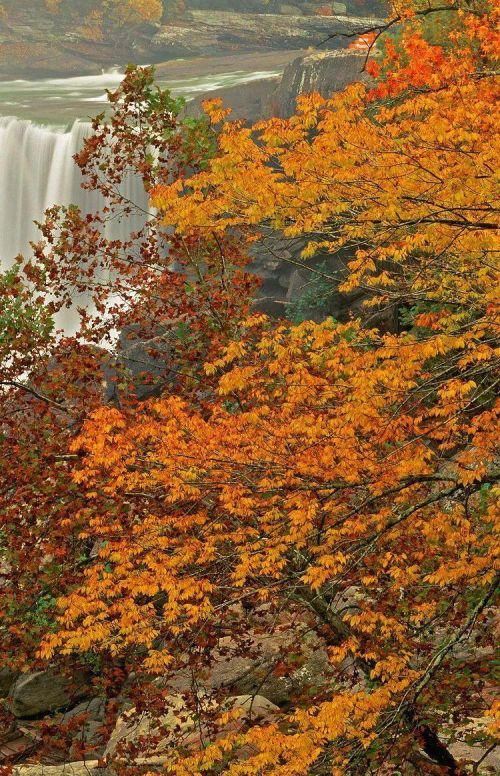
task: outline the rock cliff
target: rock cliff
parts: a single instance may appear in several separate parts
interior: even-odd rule
[[[320,16],[315,14],[319,3],[294,0],[289,3],[276,3],[271,0],[237,3],[238,11],[234,10],[235,3],[210,0],[170,19],[162,26],[158,24],[137,25],[131,30],[122,31],[119,35],[97,40],[62,12],[49,14],[44,0],[0,0],[0,50],[0,78],[11,79],[22,77],[35,78],[92,74],[103,68],[130,62],[146,63],[239,53],[284,50],[300,50],[321,46],[322,50],[343,48],[346,44],[345,34],[354,34],[373,25],[375,19],[356,15],[345,15],[347,3],[331,3],[329,8],[338,15]]]
[[[237,13],[222,11],[193,11],[184,20],[164,26],[151,40],[151,49],[157,59],[213,54],[215,50],[225,52],[233,50],[286,49],[304,49],[321,46],[323,50],[345,48],[346,40],[344,36],[363,31],[373,25],[373,18],[342,16],[315,16],[293,15],[289,13],[271,14],[261,14]]]
[[[355,16],[366,15],[384,15],[387,10],[387,2],[383,0],[343,0],[339,2],[335,0],[288,0],[284,2],[280,0],[245,0],[244,4],[242,0],[186,0],[186,8],[191,9],[236,11],[240,13],[273,13],[315,15],[320,7],[334,13],[347,13]]]
[[[350,50],[343,50],[310,54],[304,57],[297,58],[286,67],[275,97],[276,109],[278,116],[283,118],[288,117],[294,112],[298,95],[305,93],[318,92],[324,97],[329,97],[333,92],[340,91],[349,84],[359,80],[366,81],[367,77],[363,70],[365,62],[365,54]]]

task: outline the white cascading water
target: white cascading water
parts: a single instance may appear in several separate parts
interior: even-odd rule
[[[81,189],[82,176],[72,157],[81,149],[85,139],[91,132],[90,124],[78,121],[66,132],[59,128],[40,127],[26,120],[0,117],[0,260],[3,267],[9,266],[18,254],[26,255],[30,251],[29,242],[40,240],[40,233],[33,221],[42,221],[46,209],[56,204],[65,205],[73,204],[79,206],[85,214],[103,205],[98,194]],[[124,238],[140,225],[136,218],[129,218],[114,221],[106,226],[106,236],[115,239]],[[124,183],[122,194],[143,208],[147,208],[147,199],[140,180],[131,176]]]
[[[74,154],[82,148],[85,138],[91,134],[91,124],[84,122],[76,121],[68,132],[58,128],[40,127],[26,120],[0,117],[0,271],[9,268],[17,255],[21,254],[27,257],[31,254],[30,241],[38,242],[42,236],[34,221],[43,221],[44,211],[54,205],[76,205],[85,213],[93,212],[105,204],[99,194],[81,188],[82,176],[73,159]],[[126,239],[131,232],[144,226],[144,216],[139,213],[115,218],[106,224],[102,231],[108,239]],[[85,295],[77,295],[74,309],[61,311],[56,317],[56,325],[63,328],[67,334],[75,333],[78,325],[77,304],[92,311],[93,306]],[[129,175],[120,188],[122,195],[145,211],[148,207],[147,197],[140,178]]]
[[[68,131],[61,127],[40,126],[28,119],[0,116],[0,271],[10,267],[18,254],[29,257],[31,253],[30,242],[38,242],[42,236],[34,222],[43,220],[45,210],[55,205],[77,205],[84,214],[101,209],[104,204],[100,196],[81,188],[82,176],[73,159],[91,132],[91,123],[77,120]],[[0,82],[0,102],[22,115],[45,116],[46,112],[63,117],[67,109],[74,115],[79,115],[83,104],[106,102],[105,88],[115,89],[124,76],[117,69],[100,75],[63,79]],[[115,218],[104,227],[104,235],[112,239],[126,239],[130,233],[142,227],[148,211],[147,197],[140,179],[131,175],[120,186],[121,194],[141,209],[137,214]],[[277,72],[237,72],[209,75],[180,80],[170,85],[174,92],[187,95],[188,99],[218,88],[276,76]],[[77,318],[75,311],[68,311],[58,318],[58,323],[69,333],[75,329]],[[74,301],[88,308],[86,301],[80,297]]]

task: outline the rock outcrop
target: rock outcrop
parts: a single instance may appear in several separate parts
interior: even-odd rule
[[[91,776],[112,776],[112,772],[100,767],[98,759],[90,760],[70,762],[58,765],[47,765],[43,764],[25,765],[19,765],[14,767],[12,772],[13,776]]]
[[[361,17],[358,10],[366,11],[364,6],[350,6],[343,3],[330,3],[331,16],[315,15],[320,3],[295,0],[285,3],[256,0],[252,3],[206,2],[193,4],[193,10],[169,20],[164,25],[150,24],[135,28],[132,34],[116,39],[94,40],[62,13],[50,14],[42,0],[26,0],[22,3],[10,3],[6,19],[0,27],[0,78],[68,76],[98,73],[100,69],[132,61],[140,64],[227,54],[236,52],[296,50],[319,46],[323,49],[339,49],[345,46],[345,34],[354,34],[374,25],[374,17]]]
[[[287,0],[283,2],[279,0],[234,0],[186,0],[186,6],[188,10],[211,10],[234,11],[241,13],[276,13],[296,15],[307,15],[312,16],[317,14],[319,9],[335,14],[370,15],[376,16],[385,13],[387,9],[387,3],[382,0],[345,0],[341,2],[337,0]]]
[[[72,749],[81,749],[84,745],[86,753],[92,753],[93,756],[102,756],[104,749],[105,741],[101,733],[101,729],[104,723],[106,702],[105,698],[99,697],[84,701],[65,713],[58,722],[63,729],[71,730]]]
[[[177,671],[174,677],[166,683],[166,688],[173,693],[190,693],[195,685],[198,692],[207,695],[222,692],[240,695],[251,695],[259,693],[278,706],[286,708],[293,704],[295,699],[307,691],[313,693],[325,688],[332,680],[332,672],[325,645],[319,638],[300,630],[270,633],[259,628],[248,631],[244,650],[229,637],[222,637],[210,656],[210,666],[199,672],[192,666],[185,670]],[[160,679],[159,685],[164,686]]]
[[[272,230],[264,230],[262,239],[254,245],[252,252],[254,259],[248,270],[261,278],[262,283],[255,301],[256,308],[272,316],[308,319],[319,321],[329,315],[343,322],[353,315],[365,318],[370,314],[370,324],[392,332],[398,329],[397,312],[393,307],[381,310],[369,309],[363,305],[367,293],[361,290],[346,295],[337,289],[347,275],[347,264],[353,253],[348,249],[341,250],[335,256],[320,253],[308,261],[302,261],[300,255],[307,242],[304,238],[291,240]],[[345,49],[340,51],[318,52],[299,57],[287,65],[277,88],[268,98],[262,112],[265,119],[273,114],[285,119],[295,112],[297,99],[300,94],[317,92],[326,98],[357,81],[369,82],[369,78],[363,71],[366,55],[362,52]]]
[[[4,698],[8,696],[11,688],[19,675],[7,668],[0,668],[0,699]]]
[[[335,92],[340,91],[353,82],[370,80],[364,72],[364,67],[366,56],[363,52],[348,50],[340,51],[320,52],[297,58],[286,67],[275,96],[275,104],[278,115],[283,118],[291,116],[294,112],[297,98],[300,94],[317,92],[327,99]]]
[[[105,750],[105,757],[120,759],[120,752],[151,737],[159,740],[152,751],[141,750],[145,756],[137,760],[138,764],[147,764],[153,762],[151,758],[160,757],[171,747],[174,739],[177,744],[181,741],[184,746],[195,749],[203,746],[203,741],[212,738],[210,732],[201,728],[181,695],[172,695],[167,700],[168,709],[160,718],[156,719],[146,713],[138,714],[134,708],[124,713],[118,720],[114,731]],[[238,725],[245,721],[268,721],[279,712],[279,708],[262,696],[243,695],[229,698],[220,707],[220,712],[240,708],[243,714],[238,721]],[[234,729],[235,723],[229,723],[221,733]],[[217,707],[212,703],[213,711],[217,712]]]
[[[315,16],[293,15],[289,13],[269,14],[254,14],[219,11],[193,11],[189,18],[178,23],[164,26],[151,40],[151,50],[156,58],[166,59],[181,56],[191,56],[213,54],[215,48],[220,52],[230,51],[237,47],[241,50],[280,49],[302,49],[319,46],[325,49],[340,49],[345,47],[345,35],[363,31],[373,25],[373,19],[341,15],[333,16]]]

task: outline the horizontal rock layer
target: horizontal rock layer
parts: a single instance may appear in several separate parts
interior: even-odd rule
[[[151,40],[151,49],[158,56],[164,57],[193,56],[197,54],[213,54],[215,50],[226,51],[237,46],[241,48],[294,48],[298,49],[319,46],[329,49],[337,49],[344,48],[346,44],[345,36],[354,35],[372,26],[375,20],[369,18],[340,16],[298,16],[279,14],[242,14],[220,11],[193,11],[185,21],[163,27]]]

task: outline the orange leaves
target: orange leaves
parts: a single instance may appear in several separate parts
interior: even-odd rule
[[[364,51],[368,52],[371,48],[377,39],[377,35],[374,31],[373,33],[367,33],[360,36],[350,43],[349,42],[348,48],[351,49]]]
[[[353,257],[345,291],[360,285],[373,287],[375,300],[396,298],[404,287],[406,296],[448,302],[464,301],[474,309],[497,282],[495,268],[485,257],[495,249],[495,158],[499,153],[497,126],[498,88],[488,68],[479,79],[475,74],[482,65],[477,58],[475,38],[466,50],[457,52],[429,44],[415,28],[404,40],[404,62],[388,40],[389,76],[378,85],[378,96],[406,94],[404,99],[391,106],[371,105],[369,96],[360,84],[326,101],[315,94],[300,97],[297,115],[286,121],[273,119],[257,125],[255,138],[249,129],[227,124],[219,137],[219,152],[208,171],[189,180],[190,191],[174,186],[157,191],[152,201],[165,212],[165,220],[187,234],[209,226],[221,232],[239,226],[250,233],[266,222],[291,237],[315,235],[303,251],[304,258],[313,257],[319,248],[334,255],[349,244],[369,244]],[[437,268],[433,255],[445,256]],[[373,122],[366,111],[375,111],[377,122]],[[484,35],[471,26],[470,35]],[[406,266],[404,274],[393,263]],[[391,270],[379,266],[390,261]]]
[[[181,397],[171,391],[133,408],[98,410],[84,425],[72,449],[80,455],[73,479],[87,493],[85,506],[65,520],[98,546],[59,607],[58,632],[47,635],[43,655],[89,651],[126,659],[133,654],[136,670],[175,676],[178,666],[191,669],[194,683],[210,669],[214,645],[228,637],[238,658],[245,654],[249,621],[255,616],[258,631],[271,639],[285,631],[295,643],[276,654],[275,678],[289,677],[297,642],[312,631],[330,658],[325,684],[291,693],[289,711],[273,724],[255,725],[220,738],[215,733],[203,752],[173,751],[168,768],[176,776],[222,770],[230,776],[304,776],[324,767],[341,776],[354,764],[376,773],[382,765],[402,772],[418,720],[441,721],[451,709],[458,722],[479,706],[484,680],[450,648],[468,639],[488,654],[494,639],[488,619],[498,561],[497,408],[495,404],[498,270],[491,259],[496,248],[495,93],[490,72],[480,71],[477,42],[489,36],[474,26],[466,53],[429,45],[413,26],[401,50],[389,47],[389,80],[380,88],[399,99],[379,105],[360,84],[326,101],[314,95],[302,97],[296,117],[262,123],[253,131],[234,122],[222,125],[217,154],[199,175],[154,189],[153,200],[182,241],[238,229],[253,238],[264,226],[301,239],[303,258],[314,258],[320,250],[348,264],[348,276],[339,291],[372,290],[374,301],[403,308],[400,333],[364,329],[359,321],[289,324],[255,316],[235,324],[233,341],[210,348],[200,386]],[[397,3],[404,18],[419,18],[415,7]],[[220,103],[207,108],[214,122],[223,118]]]
[[[231,113],[231,109],[222,109],[222,105],[223,103],[221,98],[216,98],[218,99],[207,100],[202,103],[203,110],[208,116],[212,124],[218,124],[228,117]]]

